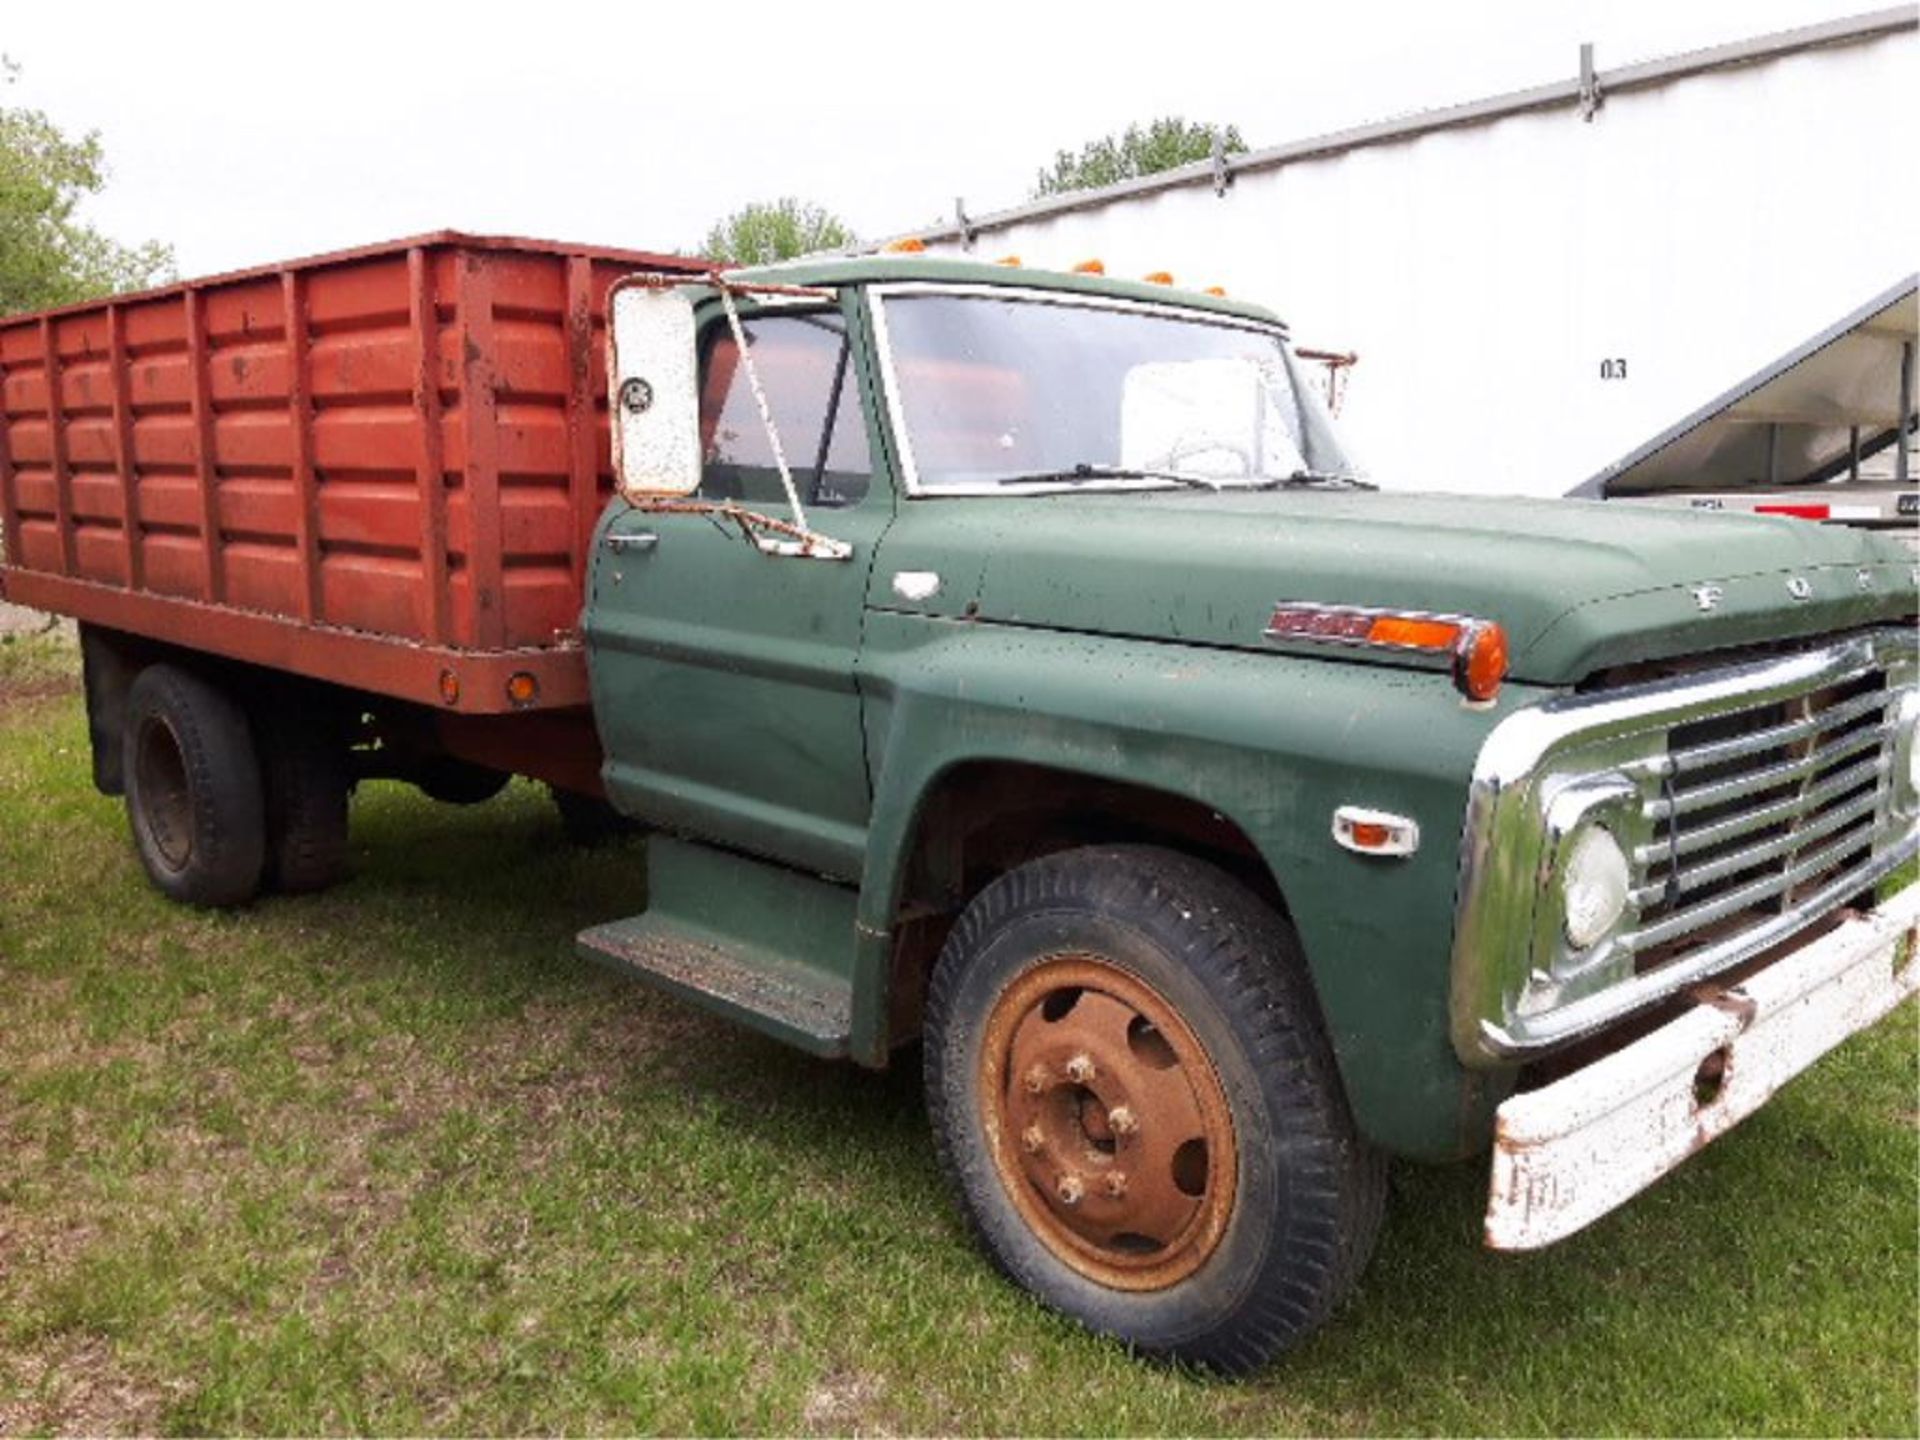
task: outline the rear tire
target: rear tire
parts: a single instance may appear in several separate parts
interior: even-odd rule
[[[130,688],[125,728],[126,802],[136,849],[152,883],[172,899],[205,908],[241,905],[258,893],[265,861],[265,815],[260,767],[243,709],[212,684],[174,666],[162,664],[144,669]]]
[[[1356,1133],[1291,926],[1230,877],[1186,855],[1128,845],[1072,850],[1021,866],[988,886],[961,915],[935,967],[926,1011],[925,1081],[939,1159],[971,1225],[1002,1270],[1048,1305],[1144,1351],[1231,1374],[1253,1370],[1315,1330],[1353,1286],[1377,1239],[1385,1192],[1385,1158]]]
[[[332,713],[290,700],[263,709],[256,727],[262,767],[267,836],[266,884],[286,894],[314,893],[339,882],[348,871],[350,770],[346,738]]]

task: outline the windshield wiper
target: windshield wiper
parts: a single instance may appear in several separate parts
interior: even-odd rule
[[[1266,489],[1322,487],[1339,489],[1378,490],[1377,485],[1349,474],[1299,469],[1284,477],[1277,477],[1264,482],[1258,488]]]
[[[1162,481],[1216,492],[1223,488],[1218,484],[1202,477],[1174,471],[1090,464],[1083,461],[1068,469],[1011,475],[998,478],[995,483],[1001,486],[1056,483],[1079,484],[1103,480],[1145,480]]]

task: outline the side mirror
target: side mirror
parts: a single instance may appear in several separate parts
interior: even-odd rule
[[[610,295],[610,404],[614,468],[622,494],[630,499],[687,496],[697,490],[701,477],[696,341],[692,298],[683,290],[659,288],[642,280],[617,283]]]

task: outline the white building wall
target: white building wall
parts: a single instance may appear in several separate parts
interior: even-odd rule
[[[1422,134],[1238,175],[1223,198],[1209,185],[1187,185],[1079,211],[982,229],[970,253],[1062,268],[1096,255],[1116,277],[1169,268],[1181,285],[1218,285],[1276,308],[1302,345],[1358,351],[1342,423],[1377,478],[1391,486],[1558,495],[1914,269],[1920,189],[1911,184],[1912,104],[1920,88],[1920,36],[1909,30],[1611,94],[1589,124],[1570,105]],[[1602,360],[1625,359],[1626,379],[1602,380]],[[929,247],[958,254],[957,241]]]

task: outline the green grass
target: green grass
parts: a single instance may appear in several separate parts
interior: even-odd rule
[[[1558,1248],[1532,1257],[1495,1257],[1476,1244],[1484,1169],[1400,1169],[1379,1256],[1350,1308],[1318,1338],[1250,1383],[1218,1383],[1137,1361],[1042,1311],[994,1275],[964,1237],[936,1176],[912,1067],[880,1076],[812,1061],[599,972],[572,957],[574,929],[637,907],[644,850],[570,853],[539,793],[522,786],[473,811],[443,809],[385,784],[355,799],[355,879],[331,893],[214,916],[171,907],[144,885],[117,804],[92,793],[72,650],[29,639],[0,651],[0,1432],[1012,1431],[1914,1434],[1918,1429],[1916,1017],[1909,1008],[1824,1062],[1753,1119],[1632,1205]]]

